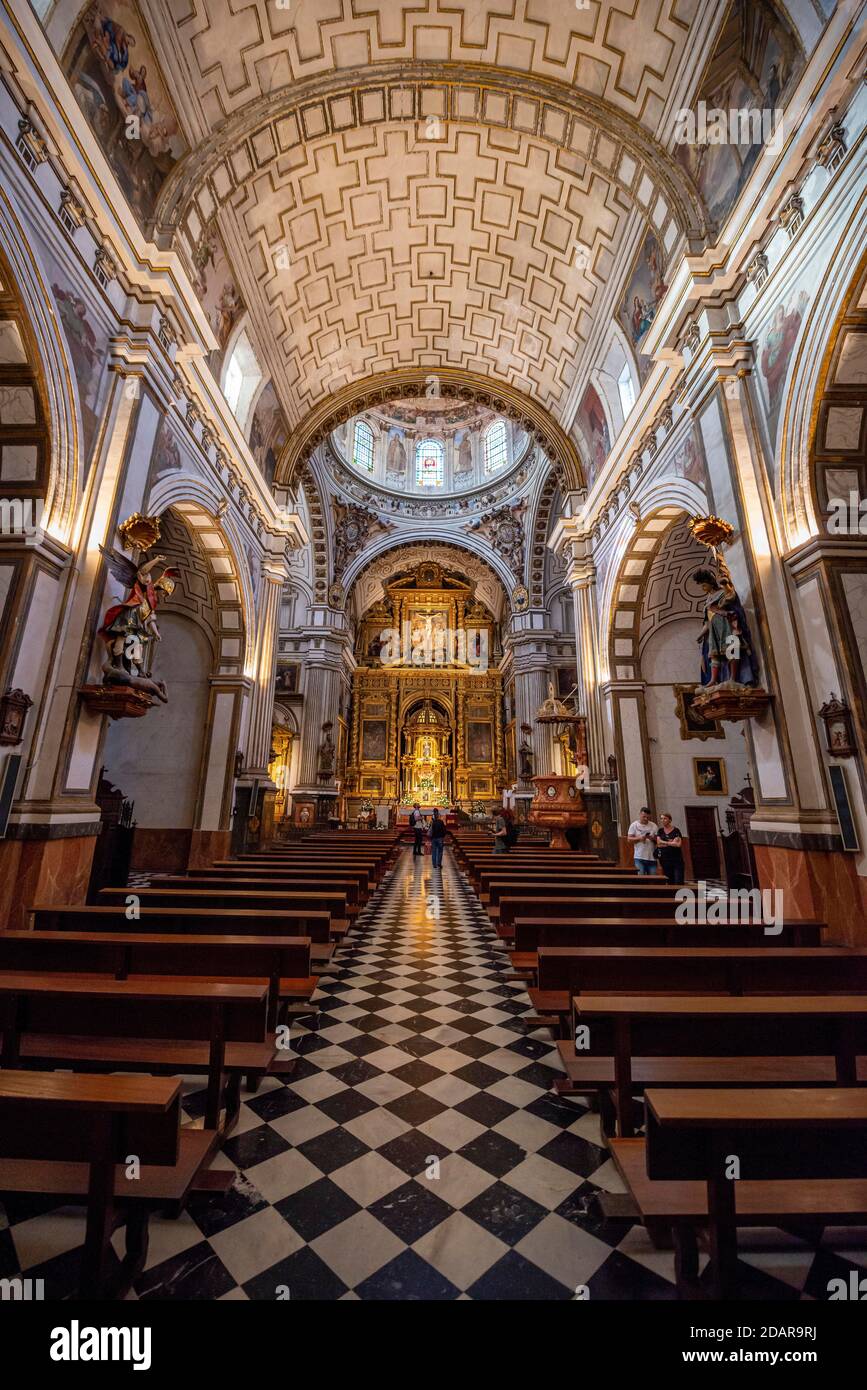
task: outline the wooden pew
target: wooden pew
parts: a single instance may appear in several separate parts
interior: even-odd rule
[[[805,948],[768,946],[743,947],[682,946],[672,947],[540,947],[538,954],[538,986],[527,991],[540,1019],[527,1020],[537,1028],[542,1017],[565,1021],[571,1013],[571,997],[580,993],[620,993],[757,994],[852,993],[867,989],[867,948],[825,947]]]
[[[151,1210],[171,1206],[179,1211],[210,1159],[214,1142],[213,1132],[181,1127],[181,1083],[174,1079],[140,1076],[44,1074],[18,1070],[0,1070],[0,1199],[15,1194],[29,1194],[87,1205],[86,1235],[79,1274],[78,1293],[81,1298],[123,1297],[144,1267],[148,1248],[148,1220]],[[111,1236],[123,1215],[126,1220],[126,1252],[117,1276],[108,1276]],[[232,1177],[230,1173],[206,1173],[210,1190],[225,1191]],[[128,1156],[136,1155],[142,1167],[135,1181],[127,1179]]]
[[[609,996],[586,994],[573,997],[573,1042],[557,1043],[573,1090],[612,1091],[619,1135],[628,1137],[633,1133],[632,1096],[648,1086],[747,1086],[856,1085],[867,1073],[867,995],[804,995],[729,997],[698,995]]]
[[[253,877],[262,884],[289,881],[298,875],[330,885],[337,872],[341,881],[350,884],[354,888],[355,898],[348,897],[348,901],[366,902],[370,894],[370,874],[368,869],[339,867],[294,868],[291,864],[283,865],[267,865],[238,863],[230,865],[213,865],[204,869],[188,870],[186,876],[191,886],[203,880],[223,880],[227,885],[235,880]]]
[[[612,1157],[646,1225],[671,1227],[675,1242],[678,1297],[728,1298],[737,1296],[737,1226],[806,1226],[806,1237],[815,1240],[824,1226],[867,1224],[867,1092],[863,1089],[782,1089],[772,1090],[734,1089],[650,1090],[646,1092],[646,1140],[624,1139],[611,1141]],[[711,1264],[699,1285],[697,1231],[706,1230]],[[732,1155],[739,1161],[740,1177],[731,1178]]]
[[[311,974],[323,973],[328,967],[335,950],[330,938],[330,914],[292,909],[284,911],[212,910],[206,908],[140,907],[140,916],[128,919],[125,907],[78,905],[37,905],[29,910],[29,925],[38,931],[118,932],[172,934],[255,936],[309,937],[311,941]]]
[[[39,972],[104,975],[119,979],[164,976],[176,979],[198,978],[217,983],[233,983],[266,978],[269,983],[268,1030],[276,1028],[281,1001],[295,1002],[311,998],[317,982],[310,972],[310,940],[306,937],[250,937],[94,932],[0,932],[0,972],[19,970],[35,974]]]
[[[245,910],[257,913],[270,910],[276,912],[293,909],[329,913],[331,935],[345,932],[348,924],[345,894],[323,890],[298,892],[258,890],[246,892],[230,888],[165,888],[154,886],[130,889],[126,888],[107,888],[100,891],[97,906],[124,906],[131,893],[137,897],[142,908],[150,907],[163,908],[184,907],[205,909]]]
[[[537,950],[541,947],[566,946],[639,946],[673,947],[700,944],[710,946],[820,946],[823,923],[797,919],[781,923],[771,936],[762,924],[680,924],[663,914],[617,917],[598,913],[594,904],[592,912],[586,917],[518,917],[515,923],[515,951],[512,959],[527,958],[535,970]]]
[[[673,920],[676,904],[669,885],[649,886],[630,884],[621,888],[570,887],[566,894],[553,882],[548,893],[536,888],[503,893],[499,901],[498,934],[507,939],[516,932],[516,919],[564,919],[569,920],[637,917],[651,917],[661,920]]]
[[[0,1065],[4,1068],[111,1070],[171,1074],[204,1073],[207,1077],[205,1128],[218,1130],[224,1071],[232,1078],[226,1101],[226,1131],[237,1118],[241,1075],[268,1071],[275,1059],[274,1037],[267,1032],[268,989],[265,984],[214,984],[192,980],[123,980],[7,972],[0,975],[0,1028],[3,1040]]]
[[[344,902],[343,913],[345,919],[350,920],[358,913],[358,886],[356,881],[342,878],[334,869],[329,878],[319,878],[306,874],[291,874],[278,880],[267,876],[261,877],[254,872],[227,878],[219,876],[213,877],[200,871],[195,878],[185,875],[168,875],[152,881],[150,886],[161,891],[178,890],[197,892],[211,891],[218,897],[227,892],[250,894],[274,894],[295,896],[326,891],[341,896]]]

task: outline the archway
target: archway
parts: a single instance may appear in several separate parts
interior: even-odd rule
[[[403,804],[419,803],[425,806],[450,806],[454,798],[453,783],[453,713],[441,697],[410,701],[403,713],[400,735],[400,799]]]
[[[696,875],[708,879],[723,878],[727,827],[725,811],[730,798],[747,784],[750,766],[741,726],[701,720],[692,708],[692,696],[700,677],[697,641],[703,617],[704,593],[691,575],[708,564],[708,552],[688,530],[689,514],[678,505],[668,505],[645,517],[632,535],[618,569],[608,627],[609,680],[605,685],[617,762],[621,837],[644,804],[649,806],[655,819],[668,810],[684,835],[688,866],[694,850]]]
[[[169,704],[155,704],[143,719],[111,722],[102,751],[105,777],[134,804],[133,871],[183,870],[213,846],[226,851],[233,790],[233,766],[240,730],[243,691],[240,676],[244,653],[244,627],[235,625],[228,577],[215,567],[215,557],[189,519],[181,504],[162,513],[159,551],[177,572],[174,592],[162,602],[158,615],[160,638],[154,657],[154,672],[167,684]]]

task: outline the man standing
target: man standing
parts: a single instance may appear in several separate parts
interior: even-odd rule
[[[509,852],[508,834],[506,822],[502,813],[502,806],[498,803],[492,803],[491,810],[493,821],[492,831],[493,837],[493,853],[504,853]]]
[[[424,818],[420,809],[419,803],[415,803],[412,811],[410,815],[410,825],[414,832],[413,857],[422,856],[424,852]]]
[[[638,819],[628,827],[628,840],[633,846],[634,861],[637,872],[643,875],[653,875],[656,871],[656,862],[655,858],[657,826],[650,818],[649,807],[641,807]]]
[[[434,808],[430,828],[432,863],[432,868],[439,869],[442,865],[445,838],[447,831],[445,823],[439,814],[438,808]]]

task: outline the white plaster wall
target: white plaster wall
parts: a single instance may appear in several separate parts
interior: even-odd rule
[[[180,829],[192,828],[199,784],[209,692],[209,678],[213,660],[208,640],[198,625],[183,615],[167,611],[160,618],[161,641],[155,667],[168,686],[169,705],[156,705],[143,719],[116,721],[109,725],[103,758],[107,778],[135,802],[134,818],[141,827]]]
[[[699,681],[698,627],[692,619],[681,619],[667,624],[649,639],[642,653],[642,670],[646,683],[645,699],[655,797],[654,816],[665,810],[670,811],[676,823],[686,833],[685,809],[687,805],[706,807],[716,804],[719,808],[721,830],[725,830],[724,808],[735,793],[744,785],[748,766],[745,741],[738,725],[728,724],[724,739],[681,740],[679,720],[675,710],[675,685]],[[695,757],[720,757],[724,758],[728,784],[728,794],[720,797],[700,796],[695,793],[692,762]]]

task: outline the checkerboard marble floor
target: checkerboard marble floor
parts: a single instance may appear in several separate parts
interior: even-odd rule
[[[673,1257],[652,1247],[642,1227],[625,1220],[605,1220],[594,1198],[598,1191],[622,1188],[600,1140],[597,1117],[582,1105],[550,1093],[560,1066],[548,1032],[526,1035],[520,1018],[530,1007],[522,987],[505,982],[509,961],[448,852],[441,872],[406,849],[386,884],[366,908],[317,995],[321,1013],[317,1030],[296,1029],[297,1068],[288,1083],[273,1078],[244,1100],[239,1123],[215,1163],[237,1171],[231,1194],[194,1207],[177,1220],[153,1218],[148,1263],[131,1297],[146,1299],[567,1300],[584,1284],[591,1299],[672,1299]],[[867,1233],[829,1232],[819,1251],[777,1230],[742,1234],[744,1296],[765,1299],[825,1298],[828,1280],[867,1264]],[[45,1279],[47,1298],[70,1297],[85,1223],[81,1210],[15,1200],[0,1208],[0,1277],[20,1272]],[[184,1098],[190,1117],[201,1115],[204,1095],[197,1080]]]

